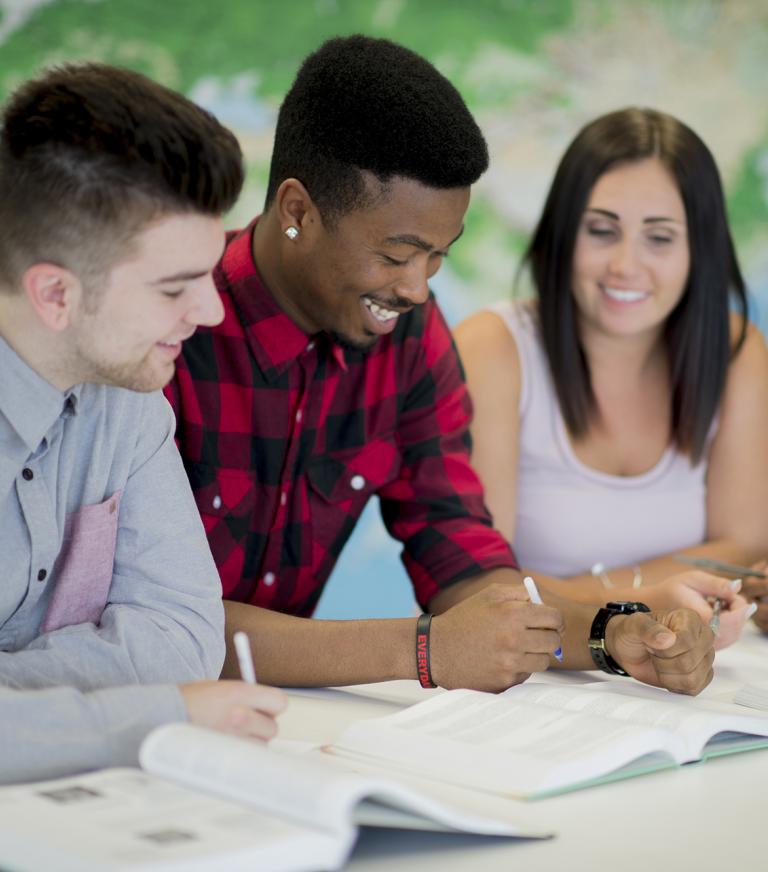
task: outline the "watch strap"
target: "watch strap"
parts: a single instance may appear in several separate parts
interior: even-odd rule
[[[638,612],[650,612],[648,606],[640,602],[608,602],[606,606],[599,609],[593,621],[588,642],[590,653],[593,661],[597,668],[609,674],[624,676],[629,675],[610,654],[605,647],[605,639],[607,624],[614,616],[622,614],[632,614]]]

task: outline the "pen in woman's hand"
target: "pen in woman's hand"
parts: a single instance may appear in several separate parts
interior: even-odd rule
[[[713,604],[712,616],[709,622],[709,627],[716,636],[718,634],[720,622],[720,614],[723,604],[723,600],[716,598]]]

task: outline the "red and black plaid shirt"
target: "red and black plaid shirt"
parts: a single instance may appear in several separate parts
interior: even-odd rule
[[[441,588],[491,568],[516,565],[507,543],[492,527],[478,479],[468,463],[470,403],[449,330],[433,298],[400,319],[395,329],[365,353],[343,349],[324,334],[309,336],[284,314],[261,282],[252,257],[252,226],[232,236],[214,276],[227,314],[220,326],[199,329],[184,345],[174,381],[165,390],[177,414],[177,438],[227,598],[301,616],[311,616],[327,579],[370,496],[378,494],[387,530],[404,544],[403,560],[422,606]]]

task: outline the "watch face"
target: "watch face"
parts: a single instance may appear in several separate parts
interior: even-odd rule
[[[637,612],[650,612],[650,608],[645,603],[634,601],[615,601],[606,603],[606,608],[612,611],[623,614],[629,614]]]

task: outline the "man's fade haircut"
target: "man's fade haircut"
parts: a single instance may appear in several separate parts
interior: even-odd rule
[[[111,265],[127,254],[133,238],[148,222],[165,213],[199,213],[216,217],[229,209],[237,199],[244,177],[242,155],[236,138],[209,113],[182,96],[134,71],[90,62],[55,67],[19,87],[8,100],[1,117],[0,142],[0,287],[16,289],[25,270],[34,263],[51,262],[73,271],[87,286],[101,280]]]
[[[707,146],[692,129],[671,115],[650,109],[630,107],[603,115],[585,126],[568,147],[557,169],[543,212],[522,262],[530,270],[538,296],[542,338],[561,410],[570,434],[579,439],[599,416],[586,357],[579,335],[577,311],[573,296],[573,258],[577,235],[592,187],[605,172],[648,159],[657,159],[674,180],[685,208],[691,266],[683,296],[667,319],[663,337],[669,360],[672,397],[672,437],[678,449],[697,463],[705,453],[711,425],[722,398],[729,362],[744,342],[748,311],[746,289],[729,229],[725,201],[717,165]],[[729,308],[733,302],[743,318],[740,333],[732,344],[730,335]]]
[[[370,205],[375,196],[367,188],[361,170],[371,171],[385,188],[393,176],[407,177],[431,188],[446,189],[470,186],[488,169],[488,150],[482,134],[457,89],[423,57],[400,45],[387,40],[356,35],[331,39],[305,59],[279,111],[265,207],[269,208],[282,181],[294,177],[304,184],[328,227],[346,213]]]

